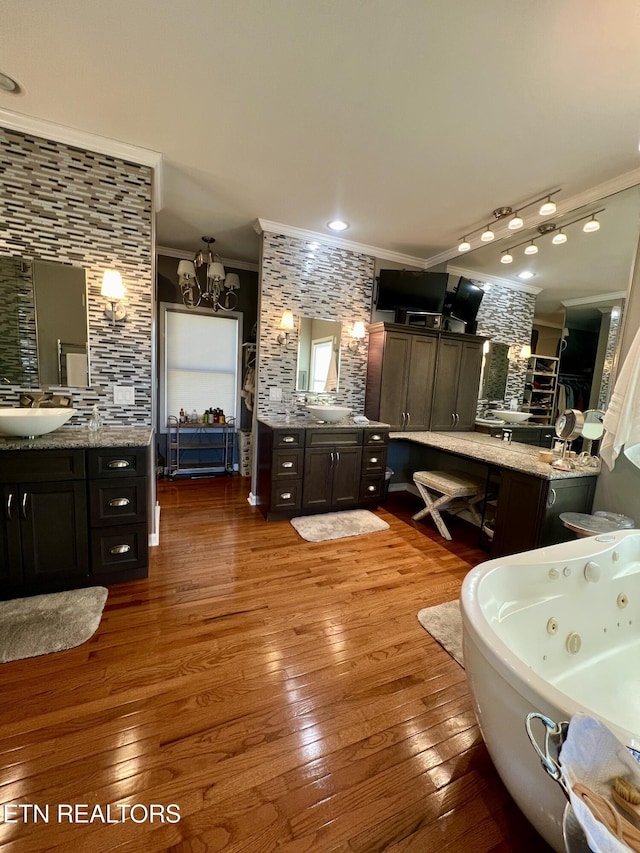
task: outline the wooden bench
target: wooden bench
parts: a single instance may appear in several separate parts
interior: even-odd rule
[[[468,475],[461,471],[416,471],[413,476],[414,482],[426,506],[412,517],[416,521],[430,515],[442,537],[448,540],[452,538],[440,513],[443,509],[454,514],[466,509],[477,524],[481,525],[481,517],[475,505],[485,497],[485,486],[482,480]]]

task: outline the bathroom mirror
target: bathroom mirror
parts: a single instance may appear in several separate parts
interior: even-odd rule
[[[472,241],[473,249],[450,262],[447,271],[490,284],[484,302],[491,301],[491,282],[510,282],[515,289],[536,288],[534,325],[557,332],[550,350],[538,349],[538,354],[555,357],[561,355],[560,373],[563,373],[562,354],[555,349],[566,326],[565,311],[573,313],[578,309],[587,309],[596,313],[613,306],[623,310],[638,241],[638,223],[640,219],[640,187],[634,186],[592,201],[582,207],[546,218],[544,224],[552,224],[565,233],[567,240],[561,244],[552,244],[555,232],[544,235],[539,232],[537,226],[526,227],[483,245],[477,232]],[[602,408],[608,401],[609,379],[613,374],[620,340],[604,332],[614,327],[601,317],[598,326],[602,330],[598,342],[598,358],[603,366],[601,382],[594,380],[593,394],[586,394],[580,404],[587,408]],[[582,229],[591,216],[599,222],[601,228],[588,232]],[[508,248],[513,259],[512,264],[501,263],[502,255]],[[532,239],[539,252],[524,254]],[[555,200],[562,211],[562,196],[560,192]],[[520,365],[514,364],[510,369],[518,372]],[[505,326],[509,325],[509,318],[505,316]],[[503,336],[508,340],[508,328]]]
[[[342,322],[306,317],[299,317],[296,390],[314,393],[334,393],[339,389],[340,347],[342,328]]]
[[[89,367],[87,293],[85,270],[81,268],[58,263],[4,256],[0,258],[0,295],[4,309],[0,314],[0,380],[4,384],[18,385],[22,387],[86,387],[90,384]]]
[[[506,386],[509,368],[508,354],[509,344],[490,341],[484,344],[479,399],[491,401],[500,401],[505,399]]]

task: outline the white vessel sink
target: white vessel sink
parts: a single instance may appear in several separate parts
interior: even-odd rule
[[[16,437],[32,437],[45,434],[53,431],[68,421],[77,411],[72,408],[20,408],[0,408],[0,435]]]
[[[493,410],[493,413],[496,417],[509,423],[521,423],[529,419],[530,413],[514,411],[515,410]]]
[[[306,407],[310,414],[319,421],[330,422],[339,422],[344,420],[351,415],[352,409],[345,407],[333,405],[319,405],[309,405]]]

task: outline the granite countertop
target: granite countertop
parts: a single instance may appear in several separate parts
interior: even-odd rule
[[[491,436],[476,432],[413,432],[390,432],[390,439],[408,441],[438,449],[481,462],[550,480],[575,478],[581,476],[597,476],[598,472],[592,469],[577,468],[572,471],[561,471],[548,464],[539,461],[538,456],[542,448],[515,442],[509,444]]]
[[[257,420],[271,428],[276,428],[280,429],[285,428],[325,429],[349,429],[360,428],[389,429],[391,425],[375,421],[370,421],[366,424],[362,424],[354,423],[351,417],[339,422],[320,422],[311,417],[291,417],[288,422],[283,415],[282,417],[262,417]]]
[[[85,427],[64,427],[50,433],[32,438],[0,437],[0,451],[7,450],[42,450],[123,447],[133,447],[148,446],[151,442],[153,431],[150,427],[104,427],[96,432],[91,431]]]

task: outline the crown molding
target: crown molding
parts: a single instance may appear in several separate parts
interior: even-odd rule
[[[604,302],[613,302],[625,299],[628,294],[624,291],[615,291],[586,297],[564,300],[560,303],[566,307],[574,307],[598,304]]]
[[[460,267],[449,265],[446,272],[483,282],[503,286],[518,291],[536,295],[544,289],[525,282],[517,282],[510,279],[500,277]]]
[[[265,232],[288,236],[307,241],[317,242],[321,244],[401,264],[422,269],[425,261],[418,257],[406,255],[382,248],[347,240],[343,238],[299,228],[259,218],[253,226],[259,235]]]
[[[156,246],[156,255],[178,259],[193,260],[195,252],[175,249],[164,246]],[[259,272],[259,264],[223,257],[221,258],[223,265],[237,269]]]
[[[82,149],[115,157],[122,160],[150,167],[153,171],[153,194],[155,211],[162,210],[162,174],[163,158],[161,153],[102,136],[27,115],[13,112],[0,108],[0,127],[29,134]]]

